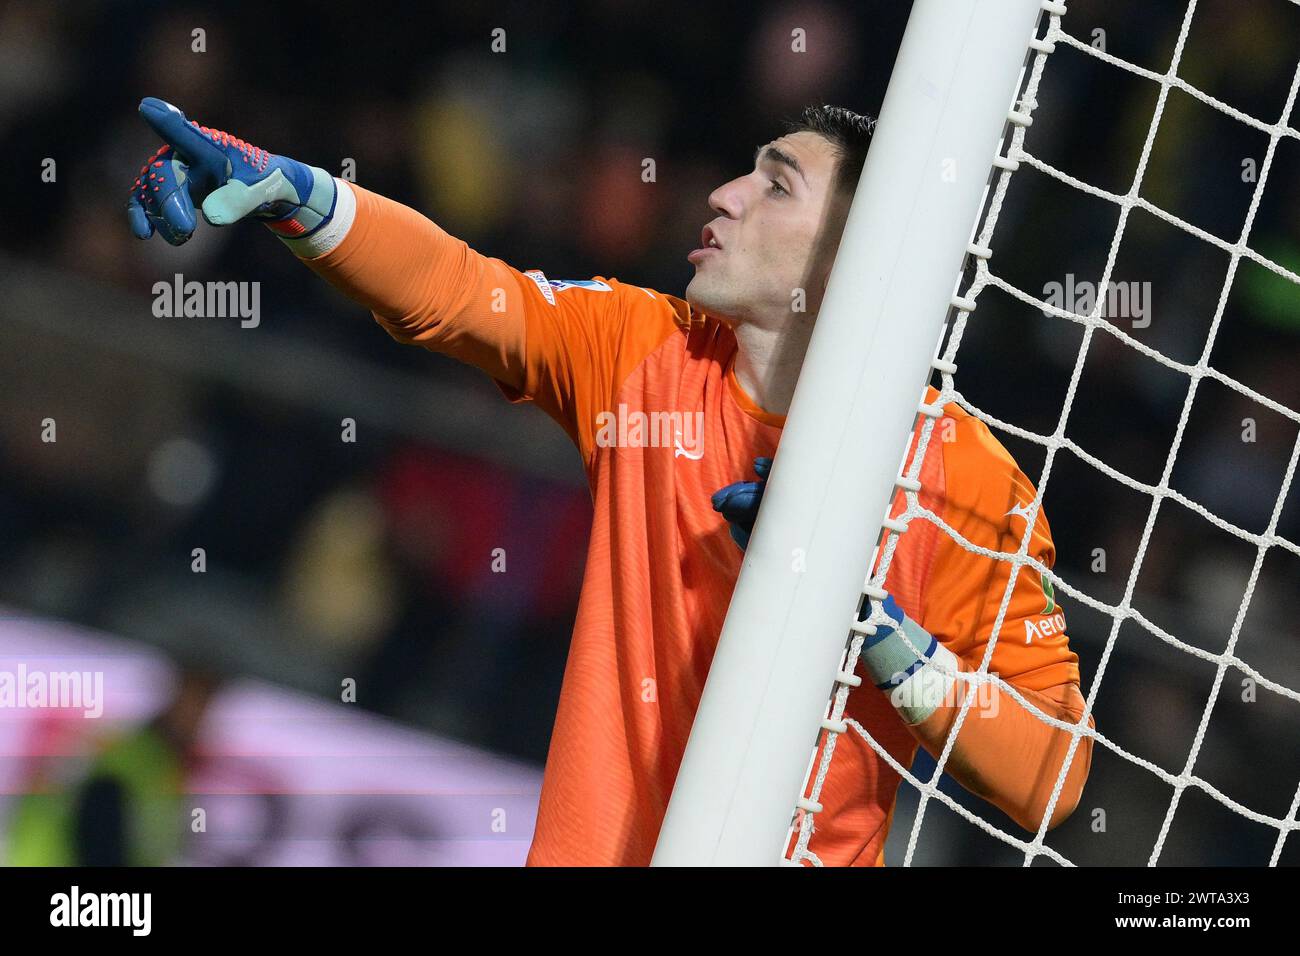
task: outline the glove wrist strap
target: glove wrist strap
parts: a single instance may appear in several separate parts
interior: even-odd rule
[[[860,653],[860,661],[878,688],[886,693],[906,724],[913,725],[923,721],[940,706],[952,703],[956,672],[960,666],[956,656],[913,620],[905,615],[897,605],[890,602],[885,612],[901,620],[897,629],[883,623],[877,626],[877,633],[865,640]]]
[[[266,224],[299,258],[315,258],[326,254],[340,244],[351,228],[356,215],[356,195],[345,181],[331,177],[323,170],[312,168],[317,181],[312,190],[312,196],[294,218],[304,215],[303,211],[308,209],[320,217],[315,225],[300,232],[273,228],[287,220]],[[324,215],[319,214],[319,207],[314,208],[318,193],[323,194],[322,176],[328,185],[329,204]],[[304,228],[309,220],[303,220]]]
[[[325,225],[333,214],[337,192],[333,178],[327,172],[317,167],[309,167],[312,177],[312,184],[309,196],[292,214],[284,218],[267,221],[266,227],[282,237],[299,238],[309,236]]]

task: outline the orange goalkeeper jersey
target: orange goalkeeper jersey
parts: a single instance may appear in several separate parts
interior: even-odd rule
[[[726,484],[753,478],[752,459],[776,453],[784,418],[761,410],[742,390],[732,370],[738,342],[727,326],[676,297],[609,278],[561,282],[481,255],[416,212],[355,186],[357,218],[340,246],[307,264],[369,308],[393,338],[457,357],[487,372],[513,402],[533,401],[566,430],[581,453],[595,509],[586,570],[543,783],[529,864],[644,865],[650,860],[743,557],[709,498]],[[886,584],[907,613],[973,668],[981,658],[1003,595],[1009,566],[968,553],[928,521],[914,521],[900,542]],[[1014,553],[1025,527],[1016,510],[1033,499],[1036,490],[983,424],[950,405],[924,461],[922,502],[973,543]],[[810,849],[826,864],[879,864],[900,777],[852,732],[837,745]],[[989,669],[1030,692],[1078,681],[1077,657],[1069,650],[1062,616],[1035,572],[1022,570]],[[906,767],[918,745],[884,694],[867,685],[850,695],[849,711]],[[1046,518],[1039,514],[1030,553],[1050,567],[1055,555]]]

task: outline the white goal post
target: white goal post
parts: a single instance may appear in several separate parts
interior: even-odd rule
[[[656,848],[652,865],[777,865],[806,774],[877,541],[870,530],[882,528],[900,477],[900,469],[965,258],[1041,11],[1060,5],[1032,0],[915,0],[790,411],[757,526],[748,547]]]

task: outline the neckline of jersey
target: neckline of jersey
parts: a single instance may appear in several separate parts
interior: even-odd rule
[[[752,399],[744,390],[736,378],[734,363],[735,352],[728,364],[726,376],[727,383],[732,396],[743,413],[763,424],[779,428],[784,426],[787,416],[766,411],[758,405]]]

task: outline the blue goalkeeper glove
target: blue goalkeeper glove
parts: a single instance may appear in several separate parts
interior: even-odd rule
[[[772,462],[772,458],[760,457],[754,460],[754,469],[759,477],[759,481],[745,481],[732,483],[714,493],[711,497],[712,507],[727,520],[731,537],[743,551],[747,548]]]
[[[165,143],[145,164],[131,192],[127,210],[131,231],[139,239],[149,239],[157,230],[172,246],[185,243],[197,227],[196,204],[211,225],[226,225],[245,218],[256,218],[287,239],[308,236],[323,227],[332,217],[336,199],[335,181],[324,170],[264,151],[222,131],[204,127],[187,119],[178,108],[157,98],[147,97],[139,105],[140,114]]]

